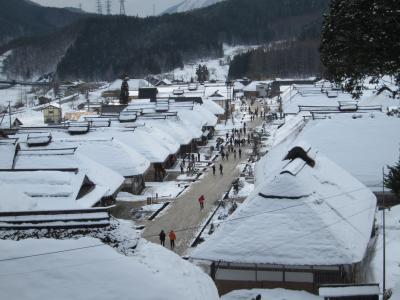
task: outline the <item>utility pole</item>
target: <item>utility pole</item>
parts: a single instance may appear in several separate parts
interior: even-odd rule
[[[106,9],[107,15],[111,15],[111,0],[106,0]]]
[[[120,0],[120,15],[126,15],[125,6],[125,0]]]
[[[382,216],[383,230],[382,240],[383,244],[383,299],[385,300],[386,298],[386,248],[385,223],[385,184],[384,186],[385,173],[384,166],[382,169],[382,188],[383,208],[383,212]]]
[[[103,15],[102,9],[102,5],[101,0],[97,0],[97,13],[101,15],[102,13]]]
[[[12,127],[11,122],[11,101],[8,101],[8,105],[9,117],[9,129],[11,129],[11,125]]]

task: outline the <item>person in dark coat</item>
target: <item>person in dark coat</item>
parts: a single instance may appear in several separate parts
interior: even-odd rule
[[[241,159],[242,153],[242,151],[240,147],[238,153],[239,151],[239,159]]]
[[[215,165],[212,165],[213,174],[214,176],[216,172],[216,168]]]
[[[199,152],[197,154],[198,158],[198,162],[200,162],[200,160],[201,156]]]
[[[163,246],[165,246],[165,243],[166,235],[164,231],[165,230],[161,230],[160,235],[159,233],[160,244]]]
[[[223,175],[223,166],[221,163],[219,167],[220,171],[220,175]]]

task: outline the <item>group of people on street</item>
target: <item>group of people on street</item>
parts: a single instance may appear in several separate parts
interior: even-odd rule
[[[223,165],[221,164],[219,166],[220,174],[222,177],[223,173]],[[216,175],[216,168],[215,164],[212,165],[213,175]]]
[[[189,157],[187,157],[185,156],[181,162],[179,166],[180,166],[180,170],[181,174],[185,172],[184,171],[187,164],[187,171],[189,172],[193,172],[195,169],[195,164],[196,158],[198,162],[200,162],[201,156],[199,152],[198,151],[196,156],[194,153],[186,155]],[[188,162],[186,164],[186,158],[188,158]],[[197,155],[197,159],[196,157]]]
[[[170,247],[172,251],[175,247],[176,233],[172,230],[171,230],[168,235],[168,236],[170,240]],[[166,234],[163,229],[162,231],[161,229],[160,235],[159,233],[160,244],[165,247]]]

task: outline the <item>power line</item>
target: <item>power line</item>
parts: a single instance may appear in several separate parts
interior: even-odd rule
[[[74,248],[61,250],[50,252],[41,253],[23,256],[0,259],[0,262],[16,260],[22,259],[35,257],[49,255],[55,254],[68,252],[81,250],[84,249],[94,248],[97,247],[104,246],[107,244],[98,244],[89,246]]]
[[[0,258],[0,262],[16,260],[35,257],[55,254],[76,251],[84,249],[93,248],[102,246],[106,246],[106,244],[96,244],[96,245],[67,249],[56,251],[29,255],[9,258],[1,259]],[[248,215],[230,219],[217,222],[220,224],[226,223],[257,216],[264,214],[272,213],[281,211],[297,207],[306,205],[315,201],[315,200],[300,203],[300,204],[293,205],[277,209],[262,212],[255,214]],[[369,189],[365,187],[360,188],[346,192],[318,199],[319,201],[324,200],[356,192],[365,189]],[[180,232],[197,229],[201,228],[202,226],[197,225],[195,226],[187,227],[175,230],[175,232]],[[153,235],[142,236],[136,239],[155,237],[159,234],[151,234]],[[345,217],[341,217],[341,220],[336,222],[332,224],[335,224],[344,221]],[[364,210],[371,209],[369,207]],[[364,211],[363,209],[360,213]]]

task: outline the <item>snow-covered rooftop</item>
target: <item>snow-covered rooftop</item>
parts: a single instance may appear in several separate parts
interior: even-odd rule
[[[400,139],[399,129],[400,127],[400,118],[389,117],[382,113],[374,113],[372,114],[361,114],[362,118],[353,119],[352,114],[332,114],[329,118],[322,120],[309,120],[304,129],[299,132],[295,132],[292,137],[297,141],[306,140],[327,155],[336,163],[344,168],[357,179],[373,190],[381,190],[382,182],[382,167],[395,164],[399,159]]]
[[[72,299],[81,300],[94,299],[98,300],[121,299],[131,299],[150,300],[156,299],[175,300],[187,299],[200,300],[219,300],[218,292],[210,277],[196,267],[172,252],[154,244],[141,240],[133,253],[126,257],[107,245],[102,245],[100,240],[92,238],[81,238],[65,240],[41,239],[30,239],[18,241],[6,240],[0,240],[0,247],[1,259],[34,255],[45,252],[56,252],[71,249],[76,250],[2,262],[0,288],[3,299],[24,299],[28,300],[45,299],[51,299],[55,297],[59,300],[68,300]]]
[[[286,153],[281,152],[280,159],[267,166],[273,171],[269,176],[265,176],[253,192],[231,217],[222,223],[213,235],[191,253],[193,258],[217,261],[268,264],[299,265],[336,265],[357,263],[363,259],[370,237],[376,211],[376,198],[365,186],[329,159],[318,153],[308,154],[316,160],[313,168],[298,157],[292,161],[282,160]]]
[[[203,104],[205,108],[206,108],[215,115],[223,115],[225,112],[223,108],[219,105],[213,101],[209,99],[203,99]]]
[[[116,139],[99,139],[67,138],[61,138],[59,139],[55,139],[44,149],[76,148],[77,153],[83,154],[93,160],[116,172],[125,177],[127,177],[144,174],[150,166],[150,162],[143,156],[134,149],[128,146]]]
[[[77,169],[86,175],[97,186],[95,187],[104,189],[104,196],[111,196],[118,190],[124,181],[123,177],[105,166],[93,160],[82,154],[76,153],[74,149],[37,149],[29,150],[28,149],[19,151],[16,157],[14,168],[18,170],[41,169]],[[106,177],[102,174],[107,174],[107,177]]]
[[[187,128],[182,121],[177,119],[170,118],[163,120],[146,120],[146,126],[156,127],[174,137],[175,140],[181,145],[188,145],[195,137],[192,131]]]
[[[1,211],[23,211],[46,210],[89,208],[96,204],[108,192],[105,187],[98,186],[81,198],[77,199],[85,178],[84,172],[39,171],[13,171],[5,172],[3,170],[0,174],[0,188],[2,191],[2,199],[0,202],[0,207]]]
[[[17,140],[15,139],[0,139],[0,154],[1,152],[0,159],[0,169],[11,169],[12,167],[17,145]]]
[[[253,92],[257,91],[257,86],[262,85],[267,85],[272,82],[270,81],[253,81],[243,88],[243,91],[248,92]]]

